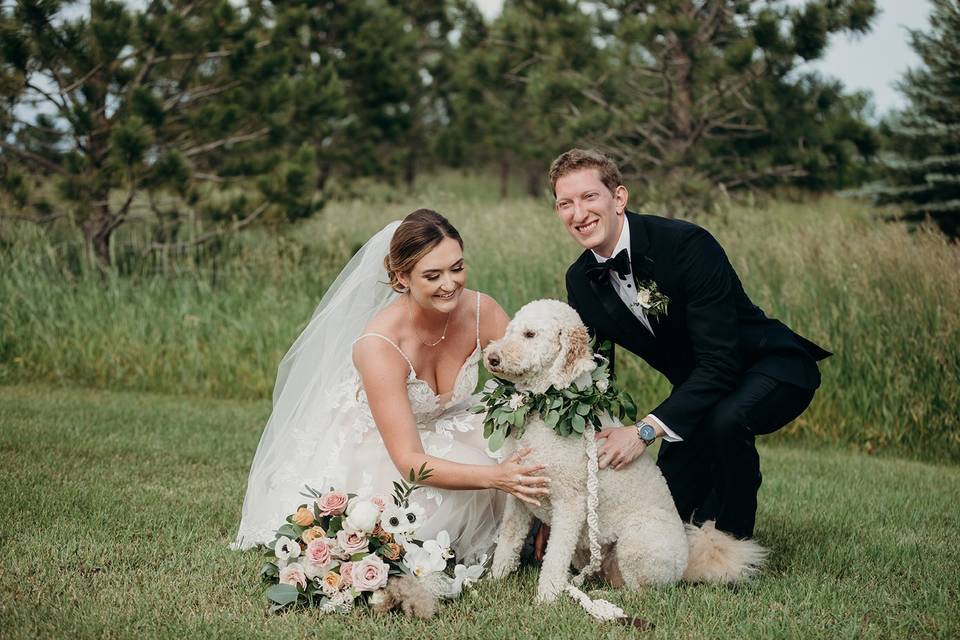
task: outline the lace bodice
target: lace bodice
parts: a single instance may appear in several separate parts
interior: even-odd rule
[[[377,337],[391,344],[405,359],[410,369],[407,379],[407,390],[411,409],[417,421],[418,429],[435,430],[434,421],[449,409],[456,407],[469,397],[477,386],[479,373],[479,360],[482,354],[479,333],[480,295],[477,291],[476,310],[476,342],[474,350],[461,365],[451,390],[442,394],[435,393],[428,383],[419,378],[411,361],[398,345],[389,338],[379,333],[366,333],[356,339],[359,340],[368,337]],[[358,373],[355,375],[356,398],[363,409],[369,414],[369,404]]]

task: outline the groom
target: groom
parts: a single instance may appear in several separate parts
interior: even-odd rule
[[[628,193],[615,162],[598,152],[573,148],[556,158],[548,172],[555,196],[556,211],[572,238],[586,250],[565,274],[569,301],[600,343],[609,340],[641,357],[670,381],[673,392],[635,426],[601,431],[600,466],[618,469],[628,465],[659,437],[663,439],[657,463],[667,480],[682,521],[716,520],[716,527],[743,539],[753,534],[761,476],[755,437],[776,431],[803,413],[822,380],[816,363],[831,354],[773,319],[751,302],[721,246],[705,229],[688,222],[627,211]]]

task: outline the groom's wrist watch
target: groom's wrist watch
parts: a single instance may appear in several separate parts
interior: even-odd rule
[[[645,422],[642,421],[636,424],[636,427],[639,438],[648,446],[652,445],[656,439],[657,436],[655,428]]]

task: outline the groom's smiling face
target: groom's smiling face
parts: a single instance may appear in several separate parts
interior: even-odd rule
[[[617,244],[623,225],[623,215],[627,202],[627,189],[621,185],[612,192],[602,181],[598,170],[594,168],[585,168],[567,174],[557,180],[555,185],[556,203],[556,210],[570,235],[584,248],[592,250],[605,257],[610,257]]]

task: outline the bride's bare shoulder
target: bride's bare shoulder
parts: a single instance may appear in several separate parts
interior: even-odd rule
[[[360,336],[353,346],[353,357],[354,363],[361,372],[369,365],[388,368],[405,374],[409,367],[408,363],[395,345],[399,345],[401,341],[403,315],[395,302],[377,313],[360,332]]]

